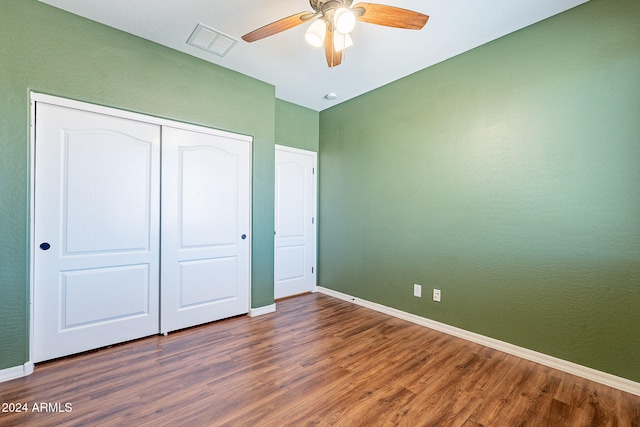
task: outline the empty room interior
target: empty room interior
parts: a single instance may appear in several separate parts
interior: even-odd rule
[[[0,0],[0,425],[225,425],[640,426],[640,1],[596,0],[462,2],[397,0],[376,4],[340,0],[252,1],[160,1]],[[352,18],[352,29],[341,28],[343,16]]]

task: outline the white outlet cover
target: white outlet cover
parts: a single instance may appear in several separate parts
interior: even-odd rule
[[[421,297],[421,285],[417,284],[414,284],[414,296],[417,297]]]

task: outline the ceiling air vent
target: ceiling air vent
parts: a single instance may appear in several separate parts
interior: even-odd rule
[[[218,31],[203,25],[199,23],[191,35],[187,43],[193,46],[222,57],[224,57],[238,41],[235,39]]]

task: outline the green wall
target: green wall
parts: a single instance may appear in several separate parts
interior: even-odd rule
[[[640,2],[633,0],[595,0],[320,113],[320,196],[319,285],[640,382]],[[431,288],[442,289],[442,303],[431,302]],[[414,283],[423,284],[423,298],[412,297]]]
[[[275,94],[272,86],[158,45],[31,0],[1,0],[0,7],[0,227],[0,369],[18,366],[28,361],[29,241],[29,122],[29,94],[30,90],[236,132],[253,136],[253,188],[252,307],[258,307],[273,304],[273,227],[275,115]]]
[[[308,109],[282,100],[276,100],[276,127],[275,136],[276,144],[288,146],[315,152],[319,151],[319,114],[317,111]]]

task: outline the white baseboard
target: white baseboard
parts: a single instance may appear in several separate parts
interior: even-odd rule
[[[34,368],[34,364],[32,362],[28,362],[23,365],[10,368],[5,368],[7,369],[0,370],[0,382],[8,381],[14,379],[15,379],[29,375],[33,372]]]
[[[358,298],[333,290],[319,286],[318,292],[368,308],[445,333],[513,355],[550,367],[593,381],[633,394],[640,396],[640,383],[554,357],[492,338],[432,320],[383,305]]]
[[[248,314],[249,314],[250,317],[255,317],[275,312],[276,310],[276,305],[275,303],[270,305],[256,308],[251,308]]]

